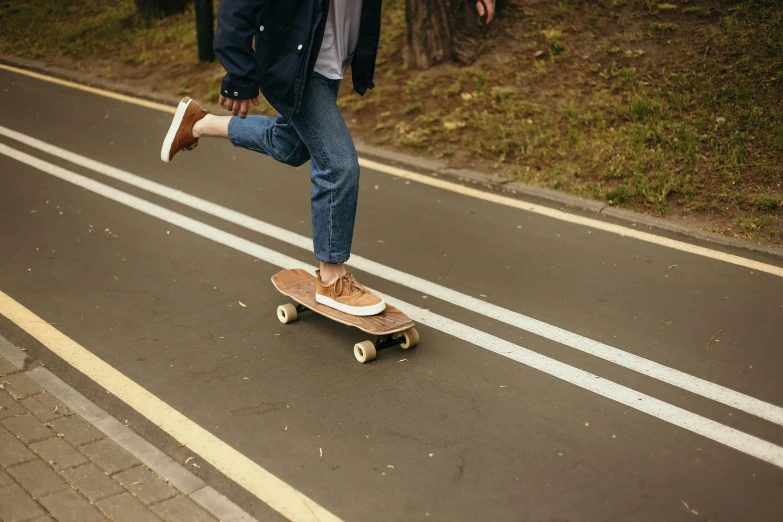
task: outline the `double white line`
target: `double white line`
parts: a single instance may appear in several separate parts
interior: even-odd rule
[[[768,442],[553,359],[390,296],[383,296],[394,303],[414,320],[593,392],[783,468],[783,448]],[[783,408],[768,403],[512,311],[497,306],[364,258],[353,255],[350,263],[356,268],[581,351],[783,426]],[[35,157],[0,143],[0,153],[56,177],[211,240],[283,268],[314,268],[295,259]],[[232,210],[63,149],[1,126],[1,135],[90,170],[303,249],[312,250],[312,241],[308,238]],[[288,508],[263,490],[269,486],[255,483],[252,475],[238,474],[223,462],[224,454],[202,447],[201,456],[265,502],[290,518]],[[103,386],[108,384],[77,360],[65,359]],[[186,443],[187,431],[171,434]],[[135,404],[137,410],[144,414],[144,405]],[[122,398],[123,391],[110,389]]]

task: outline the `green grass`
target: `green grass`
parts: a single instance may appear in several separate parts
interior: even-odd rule
[[[683,13],[695,16],[695,17],[705,19],[711,17],[711,9],[702,7],[689,7],[684,9],[683,8]]]
[[[756,208],[761,211],[774,212],[780,209],[783,204],[783,200],[780,198],[774,198],[766,196],[756,198],[755,203]]]
[[[650,27],[654,33],[669,33],[673,32],[678,29],[678,24],[672,23],[663,23],[655,22],[650,24]]]
[[[766,216],[754,217],[743,217],[739,219],[739,223],[742,228],[749,232],[757,232],[769,224],[771,219],[769,216],[765,215]]]

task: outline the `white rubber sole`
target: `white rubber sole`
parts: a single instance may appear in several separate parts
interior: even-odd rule
[[[170,152],[171,146],[184,117],[186,111],[192,99],[188,99],[187,101],[181,101],[176,110],[172,123],[164,140],[161,150],[161,160],[165,162],[170,162]]]
[[[367,316],[376,315],[384,311],[386,307],[385,303],[383,300],[375,305],[369,306],[359,307],[347,305],[334,300],[326,296],[316,293],[316,302],[354,316]]]

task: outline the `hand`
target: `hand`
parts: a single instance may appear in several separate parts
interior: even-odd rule
[[[257,107],[259,104],[257,96],[249,100],[234,100],[221,95],[219,98],[219,104],[222,106],[226,106],[227,110],[231,111],[235,117],[238,115],[244,120],[247,115],[251,101]]]
[[[479,16],[482,17],[486,14],[487,17],[486,22],[488,24],[494,19],[495,6],[496,0],[478,0],[476,4]]]

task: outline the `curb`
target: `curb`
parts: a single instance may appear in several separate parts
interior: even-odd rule
[[[552,206],[567,207],[620,220],[633,225],[640,224],[662,232],[666,232],[718,245],[761,253],[783,260],[783,250],[715,233],[634,211],[613,207],[599,201],[591,200],[570,194],[510,180],[497,175],[466,169],[452,169],[441,161],[417,157],[405,153],[387,150],[356,140],[355,147],[360,156],[405,168],[425,175],[440,176],[460,183],[478,185],[488,189],[514,196],[519,199],[534,198]],[[126,84],[101,79],[85,74],[53,66],[49,66],[33,60],[0,55],[0,63],[69,81],[174,107],[182,97],[148,92]],[[201,104],[214,112],[220,108],[211,104]]]
[[[221,522],[258,522],[257,520],[206,483],[106,412],[44,367],[37,367],[25,373],[45,390],[64,404],[72,411],[102,432],[111,440],[139,459],[142,463],[211,514]],[[24,371],[27,355],[0,335],[0,356],[8,361],[20,371]]]

